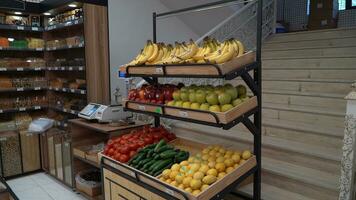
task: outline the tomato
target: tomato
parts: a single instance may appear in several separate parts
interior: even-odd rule
[[[115,154],[113,158],[116,160],[120,160],[121,154]]]
[[[108,151],[108,155],[110,156],[114,154],[114,152],[115,152],[113,148],[110,148]]]
[[[138,149],[139,147],[140,146],[136,143],[132,143],[128,145],[130,146],[129,147],[131,151],[134,151]]]
[[[136,154],[136,151],[130,151],[129,155],[130,159],[132,157]]]
[[[128,147],[127,146],[123,146],[119,148],[119,152],[122,154],[128,154],[130,152]]]
[[[144,141],[146,145],[149,144],[153,143],[153,139],[150,137],[146,137],[145,136]]]
[[[124,154],[120,156],[121,162],[122,162],[126,163],[129,159],[129,156]]]
[[[130,138],[132,136],[129,134],[125,134],[127,135],[123,135],[122,138],[126,140]]]
[[[145,146],[145,142],[143,141],[139,141],[138,144],[140,147],[144,147]]]
[[[123,139],[121,139],[120,142],[121,145],[123,145],[127,144],[127,140]]]

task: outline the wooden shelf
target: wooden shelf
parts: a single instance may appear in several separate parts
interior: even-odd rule
[[[85,67],[83,66],[60,66],[58,67],[47,67],[47,70],[50,71],[85,71]]]
[[[47,106],[33,106],[31,107],[22,107],[18,108],[4,109],[0,109],[0,113],[9,113],[20,112],[35,111],[47,108]]]
[[[0,88],[0,93],[7,92],[16,92],[31,91],[38,91],[45,90],[48,88],[44,87],[20,87],[16,88]]]
[[[46,51],[57,51],[62,50],[75,49],[84,48],[85,45],[84,44],[81,44],[77,45],[71,46],[73,45],[71,45],[63,47],[57,47],[59,48],[55,47],[46,47]]]
[[[83,18],[81,18],[79,19],[73,20],[65,22],[66,23],[61,23],[53,25],[48,26],[44,28],[45,31],[49,31],[56,30],[68,27],[80,25],[83,25]]]
[[[38,32],[42,32],[44,29],[42,27],[26,26],[17,25],[5,24],[0,24],[0,30],[10,30],[25,31]]]
[[[63,88],[59,88],[49,87],[48,90],[52,91],[61,92],[70,93],[77,94],[81,94],[85,95],[86,94],[86,90],[77,89]]]
[[[27,71],[25,72],[30,71],[42,71],[46,70],[46,67],[18,67],[14,68],[10,67],[0,67],[0,72],[13,72],[17,71],[20,72]]]
[[[25,48],[9,47],[0,47],[0,50],[3,51],[29,51],[42,52],[46,49],[42,48]]]
[[[73,155],[74,158],[86,163],[90,165],[99,169],[100,169],[100,165],[99,164],[89,160],[83,158],[75,155]]]
[[[50,108],[55,110],[70,114],[74,115],[78,115],[80,111],[73,110],[71,109],[67,109],[63,107],[57,106],[50,106]]]

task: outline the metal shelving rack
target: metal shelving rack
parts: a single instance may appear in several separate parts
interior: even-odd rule
[[[184,118],[169,116],[161,113],[148,112],[144,110],[128,109],[125,110],[154,116],[155,126],[160,126],[160,117],[164,117],[179,120],[188,121],[194,123],[210,126],[220,127],[224,129],[229,129],[241,122],[246,126],[253,135],[254,141],[254,155],[256,156],[257,164],[243,175],[213,197],[212,199],[222,199],[227,194],[234,190],[241,182],[251,175],[254,175],[253,184],[253,194],[252,199],[257,200],[261,200],[261,110],[261,49],[262,27],[262,0],[256,0],[258,7],[257,12],[256,61],[244,67],[224,75],[220,72],[218,66],[211,64],[203,64],[206,65],[213,65],[217,70],[219,75],[215,76],[209,76],[193,74],[191,75],[167,75],[165,72],[165,68],[171,65],[166,65],[144,66],[147,67],[159,67],[163,72],[163,74],[156,75],[130,74],[128,68],[135,66],[128,66],[126,69],[126,77],[141,77],[150,84],[158,84],[158,77],[167,77],[212,78],[222,78],[228,80],[230,80],[239,76],[244,80],[253,93],[257,98],[258,103],[257,107],[247,112],[231,122],[227,124],[212,123],[196,120],[188,120]],[[153,42],[157,42],[157,20],[163,17],[169,17],[184,13],[216,8],[226,6],[227,3],[233,3],[240,0],[224,0],[216,2],[162,13],[153,13]],[[165,198],[168,195],[154,189],[149,190]],[[251,199],[251,197],[238,193],[238,196],[245,199]],[[127,179],[131,180],[140,185],[140,181],[131,178],[127,175]],[[104,164],[106,162],[102,162],[102,166],[111,169],[113,168]],[[193,66],[199,67],[201,64],[189,64],[189,66]],[[248,117],[254,115],[254,119],[252,122]],[[248,73],[253,69],[253,77]],[[185,64],[173,65],[176,66],[188,66]],[[139,175],[146,176],[143,173],[137,172]],[[166,188],[174,190],[171,186]],[[207,113],[214,115],[211,111]],[[150,188],[149,186],[145,185],[146,188]]]

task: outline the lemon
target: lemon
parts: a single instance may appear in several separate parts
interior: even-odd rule
[[[211,145],[206,148],[206,149],[210,150],[209,151],[213,149],[214,147]]]
[[[164,182],[166,180],[163,176],[158,179]]]
[[[219,145],[214,145],[213,149],[217,151],[221,148],[223,148]]]
[[[216,150],[211,150],[209,153],[210,156],[215,156],[217,152]]]
[[[202,184],[201,180],[193,179],[192,179],[190,183],[190,187],[194,190],[200,189]]]
[[[173,181],[171,179],[167,179],[165,182],[169,184]]]
[[[240,156],[242,155],[241,151],[235,151],[234,155],[235,154],[236,154]]]
[[[225,164],[223,163],[218,163],[215,165],[215,169],[219,172],[224,172],[226,168]]]
[[[162,173],[163,177],[167,179],[167,177],[168,179],[171,172],[171,170],[169,169],[165,169]]]
[[[220,172],[218,175],[218,179],[224,178],[223,177],[227,174],[225,172]]]
[[[204,173],[199,171],[197,172],[195,172],[193,176],[193,179],[201,180],[204,176]]]
[[[182,174],[178,174],[175,178],[175,181],[179,184],[183,182],[184,176]]]
[[[172,171],[179,171],[180,167],[181,168],[179,164],[174,164],[171,168]]]
[[[191,177],[185,177],[183,180],[183,184],[185,187],[189,187],[190,186],[190,182],[194,179]]]
[[[213,183],[217,180],[216,176],[210,175],[208,175],[203,178],[203,183],[207,184],[208,185],[209,185]]]
[[[204,154],[208,154],[210,150],[207,148],[206,148],[202,150],[203,155]]]
[[[227,150],[225,153],[225,155],[231,155],[235,152],[230,151],[232,150]]]
[[[243,159],[241,161],[240,159],[239,165],[241,165],[245,163],[247,161]]]
[[[247,150],[242,153],[242,158],[245,160],[249,159],[252,155],[250,151]]]
[[[194,172],[198,171],[200,167],[200,164],[196,163],[192,164],[191,165],[190,171],[191,170]]]
[[[227,168],[226,169],[226,173],[229,173],[233,171],[235,169],[233,167],[229,167]]]
[[[201,164],[203,165],[207,165],[208,163],[208,161],[202,161]]]
[[[235,164],[233,160],[231,159],[226,159],[224,162],[225,166],[227,167],[231,167]]]
[[[219,157],[223,157],[225,155],[219,152],[218,152],[214,155],[218,158]]]
[[[193,162],[195,158],[196,157],[189,157],[188,160],[188,162]]]
[[[224,157],[217,157],[216,162],[219,163],[223,163],[225,159]]]
[[[205,184],[203,185],[202,185],[201,189],[202,191],[208,188],[210,186],[206,184]]]
[[[199,170],[201,172],[205,174],[206,174],[209,169],[209,166],[205,164],[201,165],[201,166]]]
[[[189,172],[188,166],[182,166],[179,171],[180,173],[185,174],[188,170]]]
[[[191,170],[188,170],[185,174],[186,176],[193,177],[193,176],[195,172]]]
[[[177,186],[179,187],[177,188],[184,190],[185,188],[183,184],[181,184]]]
[[[169,184],[176,187],[177,185],[178,187],[178,183],[175,181],[173,181]]]
[[[172,181],[176,179],[175,178],[178,174],[180,172],[176,171],[172,171],[169,176],[169,177]]]
[[[208,160],[209,159],[209,155],[208,154],[204,154],[202,157],[202,160]]]
[[[210,169],[207,171],[207,175],[217,176],[218,172],[217,170],[213,168],[214,169]]]
[[[198,153],[194,156],[197,158],[201,158],[203,156],[199,153]]]
[[[239,163],[240,159],[241,159],[239,154],[235,154],[237,153],[233,154],[232,158],[231,156],[232,160],[236,163]]]
[[[199,196],[197,195],[201,192],[198,188],[197,190],[195,190],[191,193],[195,196]]]
[[[220,148],[219,150],[219,154],[220,153],[224,155],[226,151],[224,148]]]
[[[216,159],[216,157],[214,156],[209,156],[208,161],[209,162],[214,162]]]
[[[180,164],[180,166],[186,166],[190,163],[189,162],[185,160],[186,161],[182,161]]]
[[[232,154],[226,154],[225,153],[224,158],[227,159],[231,158]]]
[[[237,162],[234,166],[234,168],[240,167],[239,166],[239,164]]]
[[[191,188],[187,187],[186,189],[185,187],[185,191],[189,193],[192,193],[193,190]]]
[[[214,161],[212,161],[208,163],[208,165],[210,168],[214,168],[216,164],[216,162]]]

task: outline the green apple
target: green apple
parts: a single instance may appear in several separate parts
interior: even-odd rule
[[[206,93],[206,92],[203,88],[199,88],[201,89],[196,90],[196,93]]]
[[[196,89],[195,88],[191,88],[187,91],[190,93],[195,93],[196,91]]]
[[[219,105],[213,105],[209,107],[209,111],[214,112],[221,112],[221,110]]]
[[[233,108],[233,105],[229,104],[224,104],[226,105],[221,106],[221,112],[225,112]]]
[[[244,102],[246,101],[249,100],[249,97],[247,96],[241,99],[243,103]]]
[[[240,84],[241,85],[236,86],[236,90],[237,88],[239,98],[244,97],[246,96],[247,92],[247,90],[245,86]]]
[[[176,101],[174,105],[174,106],[178,107],[182,107],[183,103],[183,101]]]
[[[217,105],[219,103],[218,99],[218,95],[215,93],[211,93],[206,96],[206,101],[211,105]]]
[[[225,88],[225,92],[230,95],[233,100],[237,98],[238,96],[238,92],[236,88],[234,87],[230,87],[226,89]]]
[[[183,101],[188,101],[189,99],[189,93],[187,92],[182,92],[181,90],[180,95],[180,99]]]
[[[196,93],[194,92],[190,93],[189,94],[189,101],[193,103],[196,102],[197,102],[196,99]]]
[[[169,101],[167,104],[167,106],[174,106],[175,105],[175,101]]]
[[[242,100],[238,98],[239,99],[235,99],[232,103],[234,107],[240,105],[242,102]]]
[[[200,109],[200,105],[201,107],[200,103],[192,103],[190,107],[192,109]]]
[[[174,100],[177,101],[181,100],[180,96],[180,92],[181,91],[177,90],[175,91],[174,91],[172,95]]]
[[[179,90],[182,92],[188,92],[189,88],[187,87],[183,87]]]
[[[197,92],[196,95],[196,102],[201,103],[199,104],[204,103],[206,102],[206,96],[205,92]]]
[[[229,104],[231,101],[232,100],[231,95],[227,94],[229,93],[224,92],[222,94],[221,92],[218,96],[218,100],[221,106],[222,105]]]
[[[226,83],[223,87],[226,89],[234,87],[233,86],[233,85],[229,83]]]
[[[185,102],[184,102],[182,106],[184,108],[190,108],[191,106],[191,102],[187,102],[189,101]]]
[[[210,105],[208,103],[204,103],[202,104],[201,104],[199,109],[202,110],[207,110],[205,111],[209,110]]]

